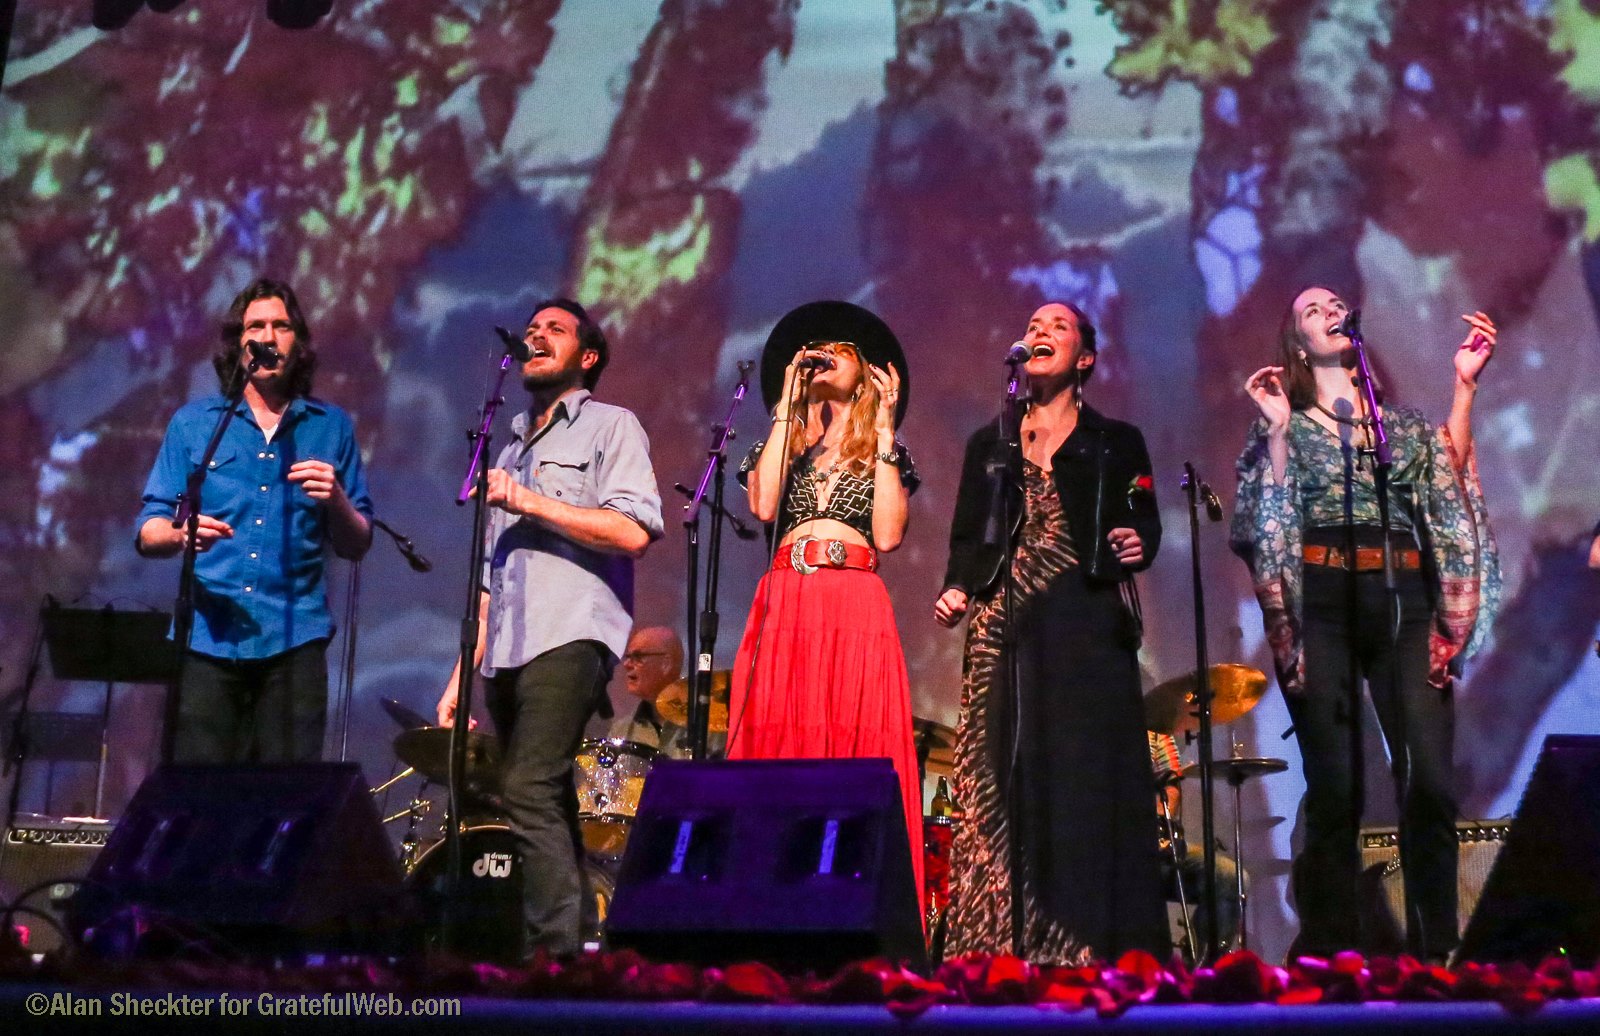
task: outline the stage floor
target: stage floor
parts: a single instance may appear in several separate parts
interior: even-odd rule
[[[1380,1003],[1306,1006],[1242,1005],[1136,1006],[1117,1018],[1101,1018],[1091,1011],[1068,1012],[1058,1008],[939,1006],[906,1020],[879,1006],[735,1005],[696,1003],[633,1003],[428,996],[416,1005],[408,993],[395,999],[399,1014],[351,1013],[360,1003],[341,1000],[344,994],[273,994],[196,992],[165,994],[142,990],[94,990],[0,984],[0,1031],[39,1034],[132,1030],[178,1033],[380,1032],[384,1033],[549,1033],[564,1036],[616,1034],[829,1034],[840,1033],[959,1034],[1094,1030],[1155,1036],[1219,1034],[1446,1033],[1592,1034],[1600,1031],[1600,1000],[1556,1002],[1521,1017],[1490,1003]]]

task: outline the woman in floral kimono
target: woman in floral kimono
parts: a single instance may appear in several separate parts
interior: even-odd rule
[[[1280,331],[1280,361],[1251,374],[1244,387],[1260,411],[1240,460],[1231,546],[1248,564],[1301,752],[1305,779],[1306,840],[1292,872],[1301,930],[1296,952],[1325,955],[1360,945],[1358,895],[1361,782],[1360,686],[1365,678],[1392,759],[1400,811],[1400,839],[1409,951],[1424,959],[1444,959],[1458,943],[1452,685],[1461,657],[1477,649],[1492,620],[1500,594],[1498,560],[1477,472],[1470,420],[1479,375],[1495,349],[1496,328],[1482,312],[1463,317],[1470,329],[1455,355],[1455,396],[1447,423],[1436,429],[1414,408],[1381,405],[1379,416],[1393,453],[1389,531],[1399,632],[1392,634],[1383,568],[1384,540],[1373,461],[1374,423],[1352,374],[1353,350],[1342,326],[1348,307],[1333,292],[1316,286],[1297,295]]]

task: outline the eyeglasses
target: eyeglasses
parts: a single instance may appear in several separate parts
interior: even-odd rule
[[[662,651],[655,652],[637,651],[633,651],[625,653],[621,656],[621,660],[625,663],[632,663],[637,664],[641,663],[646,659],[654,657],[668,657],[669,653]]]

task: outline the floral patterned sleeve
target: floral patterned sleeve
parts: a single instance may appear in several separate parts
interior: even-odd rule
[[[1236,467],[1237,483],[1234,512],[1230,532],[1230,548],[1250,566],[1254,591],[1262,610],[1267,640],[1273,655],[1280,687],[1288,694],[1301,690],[1305,679],[1300,616],[1302,535],[1299,498],[1292,453],[1282,482],[1275,478],[1270,458],[1265,420],[1258,418],[1252,425]]]
[[[1453,462],[1457,455],[1447,426],[1431,430],[1424,424],[1420,430],[1430,447],[1426,507],[1428,544],[1439,581],[1439,598],[1430,639],[1430,683],[1443,689],[1460,670],[1459,660],[1479,650],[1500,607],[1502,588],[1498,554],[1477,469],[1475,449],[1470,449],[1458,468]]]

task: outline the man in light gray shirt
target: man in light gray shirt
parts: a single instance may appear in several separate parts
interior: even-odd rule
[[[595,710],[610,716],[605,687],[632,627],[634,561],[663,533],[660,499],[643,429],[631,411],[595,401],[590,394],[609,358],[605,335],[576,301],[554,298],[536,305],[523,339],[532,352],[520,370],[530,406],[513,420],[513,437],[488,475],[489,522],[476,661],[488,681],[486,701],[503,748],[502,797],[522,862],[527,948],[567,957],[581,950],[581,906],[588,898],[579,858],[580,844],[573,765],[587,720]],[[441,726],[454,723],[459,670],[449,682],[436,708]]]

